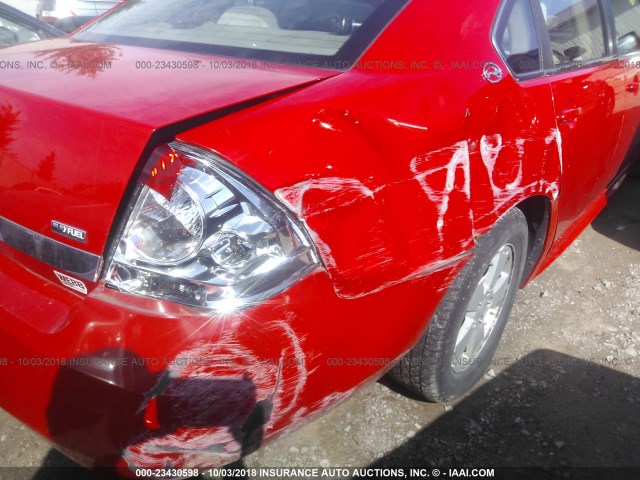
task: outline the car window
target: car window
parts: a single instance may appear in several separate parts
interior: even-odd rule
[[[565,68],[578,66],[606,56],[606,52],[602,13],[597,0],[540,0],[541,7],[546,24],[553,54],[553,60],[555,67]]]
[[[306,56],[323,58],[338,57],[353,59],[358,56],[408,0],[153,0],[130,0],[75,37],[83,40],[120,43],[183,50],[188,50],[295,63]],[[352,55],[340,55],[347,49]]]
[[[506,4],[498,27],[496,39],[499,47],[507,63],[514,74],[523,74],[538,71],[541,67],[539,46],[534,17],[529,0],[512,0]]]
[[[640,0],[611,0],[612,7],[615,21],[616,36],[618,47],[618,53],[623,55],[629,53],[640,50]]]
[[[40,35],[32,30],[24,26],[5,18],[0,15],[0,46],[4,46],[27,42],[32,41],[36,41],[41,39]]]

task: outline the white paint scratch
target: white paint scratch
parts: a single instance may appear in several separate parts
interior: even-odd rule
[[[464,182],[463,191],[469,200],[470,199],[471,189],[469,146],[467,141],[462,141],[450,147],[434,151],[424,156],[414,158],[411,162],[410,167],[415,179],[419,182],[422,190],[426,194],[430,201],[437,205],[438,213],[437,227],[440,241],[444,241],[443,233],[444,223],[444,218],[449,208],[449,204],[450,194],[455,190],[455,182],[458,169],[462,169],[464,177]],[[429,169],[425,171],[421,171],[421,163],[428,165],[435,155],[440,155],[449,151],[453,152],[450,162],[446,165]],[[446,182],[444,186],[444,191],[434,191],[426,180],[434,173],[442,170],[446,170]]]
[[[300,338],[288,322],[293,321],[293,315],[289,315],[286,320],[278,320],[270,323],[271,328],[279,332],[285,343],[278,362],[265,361],[259,354],[235,339],[235,329],[228,330],[216,343],[201,342],[177,355],[173,364],[167,372],[172,380],[160,389],[157,384],[148,395],[171,406],[171,417],[169,425],[160,424],[158,429],[143,431],[123,450],[123,456],[131,468],[163,468],[169,459],[177,458],[174,467],[200,468],[224,465],[239,459],[248,441],[260,442],[261,438],[245,437],[255,432],[244,432],[243,428],[250,416],[251,411],[261,402],[270,402],[272,406],[265,424],[255,426],[263,429],[263,434],[293,409],[298,408],[298,400],[306,384],[309,373],[306,364],[307,358]],[[295,359],[293,363],[284,363],[286,359]],[[149,400],[142,403],[147,408]]]
[[[280,320],[277,324],[285,333],[289,339],[294,354],[293,358],[296,359],[296,365],[298,369],[297,380],[294,389],[294,395],[290,402],[278,412],[280,418],[291,410],[296,407],[300,396],[306,384],[309,373],[307,369],[307,359],[304,351],[301,345],[301,340],[292,328],[289,323]]]
[[[419,279],[453,266],[462,261],[471,255],[471,252],[463,252],[463,253],[445,260],[437,260],[429,263],[419,268],[410,274],[402,278],[384,283],[379,287],[371,291],[355,295],[339,294],[342,298],[349,299],[355,299],[378,293],[391,287],[410,281]]]
[[[545,142],[547,146],[555,141],[558,151],[560,166],[560,171],[562,174],[564,167],[563,162],[563,151],[562,136],[559,128],[555,128],[551,130],[549,135],[545,138]]]
[[[337,269],[337,264],[332,254],[332,250],[321,238],[313,229],[311,229],[304,218],[300,218],[315,245],[318,252],[321,257],[324,264],[328,269]]]
[[[480,143],[480,151],[483,162],[487,171],[493,192],[495,198],[501,195],[501,189],[497,188],[494,181],[494,174],[496,162],[503,147],[502,135],[496,134],[496,135],[482,136]]]
[[[365,200],[374,200],[374,193],[358,180],[354,179],[335,177],[324,177],[326,178],[313,179],[302,182],[289,187],[284,187],[276,190],[275,195],[281,201],[304,223],[307,231],[312,238],[321,257],[326,267],[331,268],[336,268],[336,263],[331,253],[331,249],[308,224],[308,220],[318,215]],[[305,196],[310,192],[316,190],[332,194],[323,201],[313,202],[313,210],[305,202]]]
[[[427,127],[403,122],[389,118],[388,122],[397,127],[406,128],[421,131],[427,131],[430,129]]]
[[[304,217],[307,218],[325,213],[339,207],[349,205],[366,198],[370,199],[374,199],[374,193],[358,180],[354,179],[334,177],[321,178],[308,180],[289,187],[285,187],[278,189],[275,193],[277,197],[284,203],[300,218]],[[305,212],[304,196],[312,190],[318,190],[334,194],[327,199],[319,204],[315,204],[312,212]]]
[[[523,178],[523,161],[525,153],[524,145],[527,139],[516,139],[515,144],[517,149],[518,157],[518,172],[514,181],[510,183],[505,186],[506,190],[513,190],[520,186],[522,182]]]

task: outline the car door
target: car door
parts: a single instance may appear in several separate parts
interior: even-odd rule
[[[626,105],[623,125],[618,147],[620,155],[625,158],[623,170],[635,159],[640,151],[640,13],[640,0],[606,0],[610,6],[614,24],[614,35],[620,66],[625,75]]]
[[[625,74],[620,69],[608,40],[607,26],[599,0],[539,0],[546,27],[547,50],[552,60],[548,72],[553,92],[558,129],[562,141],[563,167],[558,217],[558,235],[562,235],[570,225],[582,224],[597,212],[596,204],[622,162],[616,155],[616,147],[623,123],[625,100]]]

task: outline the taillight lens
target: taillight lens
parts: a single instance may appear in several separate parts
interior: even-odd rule
[[[154,152],[142,179],[141,189],[106,274],[107,285],[125,292],[220,311],[229,311],[260,302],[284,290],[321,265],[305,231],[268,191],[211,152],[178,141],[159,148]]]
[[[203,210],[199,207],[198,200],[194,198],[183,184],[177,184],[169,201],[150,187],[144,187],[138,204],[138,208],[131,224],[126,240],[132,258],[160,265],[171,265],[178,264],[196,255],[203,240],[205,219]]]

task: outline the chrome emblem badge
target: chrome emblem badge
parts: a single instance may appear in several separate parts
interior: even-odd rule
[[[71,277],[61,273],[54,270],[55,274],[63,285],[74,290],[82,293],[87,295],[88,291],[86,285],[82,282]]]
[[[51,221],[51,230],[55,233],[66,237],[71,239],[82,243],[86,243],[87,239],[87,232],[83,230],[67,225],[61,223],[57,221]]]
[[[500,67],[496,64],[492,62],[484,64],[483,71],[483,75],[484,79],[491,83],[497,83],[501,81],[503,77],[503,73]]]

